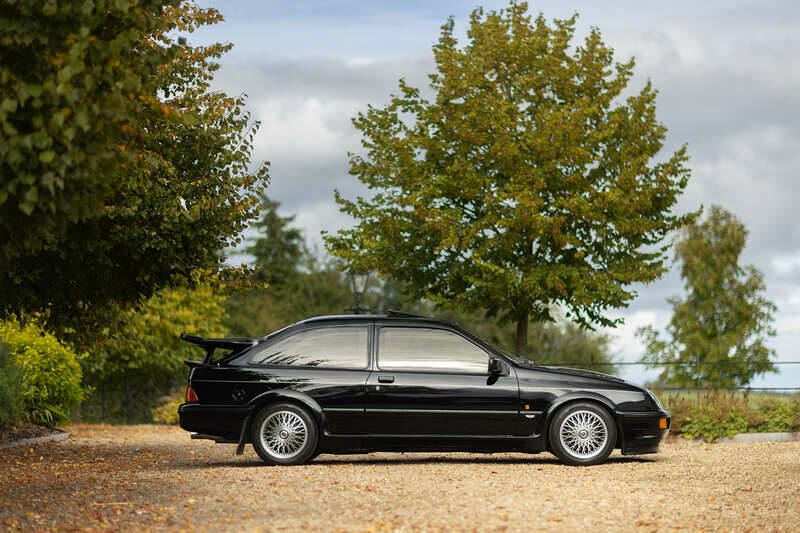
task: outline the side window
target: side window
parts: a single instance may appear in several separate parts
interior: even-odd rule
[[[462,337],[450,331],[436,329],[384,327],[380,330],[378,365],[381,370],[396,371],[419,371],[488,374],[488,356],[486,352]]]
[[[324,327],[299,332],[286,338],[255,348],[245,356],[244,364],[263,365],[278,365],[309,366],[323,368],[339,368],[366,369],[368,361],[368,327]]]

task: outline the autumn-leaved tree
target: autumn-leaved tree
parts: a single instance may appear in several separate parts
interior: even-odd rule
[[[733,214],[718,206],[713,205],[706,220],[685,226],[676,244],[675,257],[681,264],[680,271],[686,293],[683,298],[676,297],[668,300],[674,312],[666,330],[666,340],[659,338],[658,332],[652,327],[641,328],[638,333],[646,345],[645,362],[668,362],[669,366],[653,365],[662,369],[661,382],[684,387],[697,386],[728,387],[746,385],[757,375],[776,371],[770,359],[776,354],[767,344],[768,337],[775,335],[773,327],[775,305],[766,298],[763,274],[753,265],[740,265],[740,256],[745,246],[748,230]]]
[[[245,98],[210,89],[219,59],[232,45],[216,43],[201,47],[178,43],[178,36],[221,20],[220,12],[177,1],[124,0],[112,2],[3,2],[0,13],[4,30],[0,43],[0,122],[3,136],[0,140],[0,249],[0,312],[46,311],[50,327],[86,332],[105,325],[110,309],[128,306],[200,268],[212,272],[221,266],[221,250],[231,244],[257,210],[258,201],[268,176],[266,166],[250,170],[251,143],[257,127],[244,108]]]
[[[562,307],[573,322],[585,326],[617,324],[604,312],[627,305],[635,296],[630,284],[653,281],[664,273],[665,234],[691,220],[693,215],[678,215],[672,211],[689,178],[686,148],[653,162],[663,145],[666,129],[656,118],[656,92],[649,83],[626,99],[621,96],[633,74],[634,60],[619,64],[595,27],[582,42],[573,42],[576,17],[549,22],[541,15],[532,20],[525,3],[513,3],[499,12],[473,11],[466,45],[459,48],[452,18],[443,26],[439,41],[433,48],[437,70],[430,76],[433,99],[401,80],[399,93],[383,108],[370,107],[352,121],[363,137],[364,155],[350,155],[350,172],[376,193],[371,199],[348,200],[336,194],[342,210],[357,219],[356,227],[325,237],[329,252],[345,259],[352,268],[374,270],[407,284],[417,298],[426,297],[444,306],[479,309],[517,323],[516,352],[526,354],[528,322],[548,320],[555,305]]]

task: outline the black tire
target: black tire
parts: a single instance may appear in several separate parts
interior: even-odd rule
[[[617,439],[617,428],[614,420],[608,411],[596,403],[584,401],[570,404],[558,411],[553,418],[548,429],[549,443],[554,454],[567,464],[578,466],[586,466],[604,463],[615,447]]]
[[[256,416],[251,426],[251,433],[254,449],[267,464],[276,465],[298,465],[309,461],[315,454],[318,438],[318,428],[313,416],[305,409],[290,403],[277,403],[266,406]]]

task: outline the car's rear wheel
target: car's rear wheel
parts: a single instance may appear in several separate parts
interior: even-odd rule
[[[552,450],[563,462],[573,465],[592,465],[604,462],[614,449],[617,438],[616,424],[607,410],[593,402],[578,402],[568,405],[556,413],[550,425],[549,432],[549,437]]]
[[[315,453],[318,437],[317,427],[313,417],[304,409],[296,405],[288,403],[281,403],[267,406],[258,413],[252,425],[252,439],[255,450],[266,463],[276,465],[294,465],[306,463]]]

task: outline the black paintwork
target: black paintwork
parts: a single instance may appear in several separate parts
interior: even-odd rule
[[[194,337],[186,339],[207,349],[205,362],[190,362],[189,382],[200,402],[180,405],[180,426],[187,430],[240,443],[239,452],[250,439],[249,423],[256,411],[278,400],[298,403],[312,412],[321,430],[317,453],[347,453],[363,451],[417,450],[516,451],[538,452],[548,450],[547,427],[556,411],[571,401],[590,400],[606,406],[618,425],[618,442],[623,454],[654,453],[667,430],[658,429],[659,419],[670,414],[660,408],[645,389],[612,376],[586,371],[541,366],[515,361],[456,325],[434,319],[408,316],[351,315],[311,318],[259,339],[205,339]],[[501,373],[490,375],[380,371],[376,364],[376,340],[383,325],[445,329],[461,335],[500,360]],[[292,366],[249,366],[242,363],[251,346],[283,338],[300,330],[335,325],[369,325],[369,366],[362,370],[328,369]],[[214,349],[232,349],[231,353],[213,362]]]

